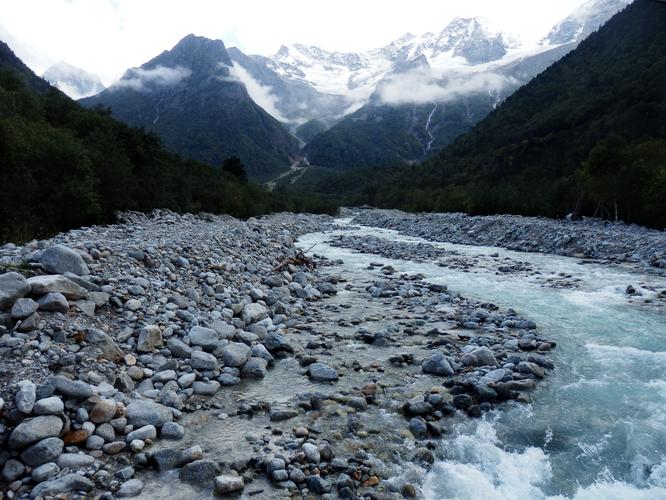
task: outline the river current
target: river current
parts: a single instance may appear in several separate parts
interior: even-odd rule
[[[519,275],[496,273],[496,267],[480,265],[470,270],[443,268],[433,263],[388,259],[332,246],[328,242],[335,235],[372,236],[400,242],[418,244],[427,241],[382,229],[352,226],[348,220],[339,220],[344,229],[306,235],[299,240],[299,246],[306,248],[316,244],[313,252],[345,262],[345,267],[363,269],[374,259],[392,265],[397,272],[422,273],[431,282],[446,285],[465,296],[492,302],[504,308],[512,308],[536,322],[541,330],[558,344],[552,358],[557,368],[533,394],[533,403],[529,405],[508,405],[477,420],[465,419],[442,444],[443,457],[426,477],[422,493],[428,499],[618,499],[666,499],[666,315],[655,307],[641,301],[650,298],[649,291],[638,301],[629,302],[625,293],[627,285],[648,285],[660,290],[666,289],[666,278],[641,274],[632,269],[583,262],[579,259],[541,254],[516,253],[505,249],[426,242],[446,250],[452,250],[482,263],[490,255],[526,262],[545,272],[567,274],[580,279],[580,286],[574,289],[544,287],[542,282]]]

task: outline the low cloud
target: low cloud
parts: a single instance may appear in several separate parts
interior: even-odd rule
[[[277,106],[279,99],[274,93],[271,86],[265,86],[256,81],[244,67],[234,61],[233,66],[228,68],[230,76],[224,79],[232,78],[244,84],[248,93],[254,102],[262,108],[273,117],[282,122],[290,122],[290,120],[281,113]]]
[[[451,75],[444,79],[434,79],[427,68],[418,68],[411,71],[393,77],[379,86],[378,93],[383,103],[392,105],[438,103],[450,101],[462,96],[489,92],[494,93],[500,92],[508,87],[518,83],[516,79],[493,73],[464,73]]]
[[[138,91],[142,91],[147,90],[148,85],[165,87],[175,85],[191,75],[191,69],[181,66],[177,66],[172,68],[163,66],[157,66],[150,69],[135,68],[128,70],[124,76],[113,86],[116,88],[129,88]]]

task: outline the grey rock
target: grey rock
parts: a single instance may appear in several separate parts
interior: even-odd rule
[[[256,357],[251,357],[243,366],[241,370],[241,376],[244,378],[258,379],[263,378],[266,374],[267,366],[267,362],[265,359]]]
[[[72,303],[79,311],[88,316],[93,317],[95,312],[96,306],[94,302],[89,300],[79,300]]]
[[[306,478],[305,482],[309,490],[314,493],[320,495],[330,492],[331,488],[331,485],[319,475],[317,474],[315,475],[311,475]]]
[[[95,460],[93,457],[84,453],[64,453],[59,456],[56,462],[58,466],[62,469],[79,469],[87,467],[93,464]]]
[[[224,475],[222,476],[217,476],[214,481],[214,490],[216,494],[221,495],[225,495],[236,492],[244,490],[244,481],[242,477],[236,476]]]
[[[107,423],[102,424],[98,425],[94,432],[97,435],[103,438],[107,442],[112,442],[115,438],[115,429],[111,425]]]
[[[427,433],[427,426],[426,421],[419,417],[415,417],[410,420],[409,424],[409,428],[410,432],[414,435],[414,437],[418,439],[422,439],[426,437]]]
[[[226,366],[239,367],[248,361],[251,355],[251,348],[244,343],[232,342],[224,347],[221,351],[221,358]]]
[[[0,310],[8,309],[19,299],[30,293],[31,287],[27,280],[20,274],[15,272],[10,272],[0,275]]]
[[[11,317],[16,320],[20,319],[24,319],[33,314],[39,309],[38,303],[33,300],[29,298],[19,298],[13,305],[11,309]]]
[[[93,395],[93,390],[90,385],[82,381],[71,380],[64,376],[58,375],[53,378],[55,385],[55,392],[65,396],[68,398],[80,400],[86,399]]]
[[[199,346],[206,350],[214,350],[218,345],[219,341],[217,332],[213,329],[200,326],[195,326],[187,333],[190,340],[190,345]]]
[[[286,407],[276,406],[271,408],[269,413],[269,417],[271,421],[282,421],[290,419],[298,416],[298,411],[295,409]]]
[[[498,363],[492,351],[487,347],[483,346],[475,349],[471,354],[477,358],[479,366],[498,366]]]
[[[55,292],[51,292],[37,299],[38,306],[40,311],[53,312],[67,313],[69,310],[69,304],[66,297],[63,294]]]
[[[155,440],[157,436],[157,431],[155,425],[146,425],[130,432],[126,437],[126,442],[131,442],[135,440],[147,441],[148,439]],[[165,425],[170,422],[166,422],[162,425]]]
[[[172,355],[176,357],[185,359],[190,358],[192,351],[191,347],[186,344],[179,339],[175,338],[169,338],[167,341],[167,348],[171,351]]]
[[[302,450],[308,463],[316,464],[320,464],[320,453],[318,448],[316,445],[309,443],[303,443]]]
[[[86,443],[86,448],[89,450],[101,450],[105,443],[105,439],[98,435],[92,435],[87,438]]]
[[[241,314],[241,318],[246,325],[250,325],[251,324],[259,321],[269,316],[269,310],[264,306],[255,302],[250,304],[246,304],[243,309]]]
[[[140,329],[137,344],[137,351],[142,352],[151,352],[157,348],[163,346],[163,338],[161,329],[156,325],[150,325]]]
[[[338,380],[338,375],[337,371],[328,365],[320,362],[316,362],[308,366],[308,374],[311,379],[317,381],[334,381]]]
[[[454,374],[454,371],[449,362],[441,351],[438,350],[433,353],[424,359],[421,366],[424,373],[442,376],[450,376]]]
[[[212,396],[216,394],[220,389],[221,385],[218,381],[212,380],[214,381],[203,382],[205,381],[195,381],[192,385],[193,393],[199,395]]]
[[[187,464],[182,467],[179,472],[179,479],[184,482],[200,484],[208,484],[219,474],[220,469],[215,461],[202,459]]]
[[[129,423],[135,427],[142,427],[148,425],[154,425],[157,429],[165,423],[173,420],[173,414],[167,407],[149,400],[134,400],[127,406],[127,418]]]
[[[64,443],[59,437],[51,437],[42,440],[24,450],[21,455],[22,462],[34,467],[45,463],[54,461],[63,453]]]
[[[141,480],[137,479],[130,479],[122,484],[116,493],[115,496],[119,498],[134,497],[139,495],[143,491],[144,484]]]
[[[39,497],[53,496],[81,491],[88,492],[94,489],[94,483],[82,475],[77,473],[71,473],[39,484],[31,490],[30,497],[32,499]]]
[[[103,358],[116,363],[121,361],[124,355],[123,351],[119,348],[114,340],[107,334],[101,330],[93,328],[86,329],[86,341],[100,348],[101,352]]]
[[[36,415],[52,415],[61,413],[64,409],[64,404],[61,398],[57,396],[52,396],[47,398],[41,399],[36,402],[34,406],[33,411]]]
[[[57,245],[47,249],[40,254],[37,260],[41,263],[44,269],[48,272],[56,274],[63,274],[70,272],[80,276],[88,275],[90,271],[80,255],[75,251],[62,245]]]
[[[292,346],[287,342],[284,336],[276,332],[270,332],[263,343],[267,350],[271,352],[278,352],[280,351],[292,353],[294,351]]]
[[[19,381],[19,389],[15,396],[15,404],[17,409],[24,414],[30,414],[33,410],[36,399],[36,388],[35,384],[28,380]]]
[[[167,422],[161,427],[160,437],[164,439],[176,440],[180,440],[184,437],[185,433],[184,427],[179,424],[175,422]]]
[[[545,370],[541,367],[535,363],[525,361],[521,361],[517,366],[517,370],[518,372],[532,375],[538,378],[544,378],[545,374]]]
[[[23,475],[25,471],[25,466],[19,461],[14,459],[10,459],[5,463],[0,475],[5,482],[10,483],[18,479]]]
[[[71,280],[61,275],[45,275],[32,277],[27,280],[31,287],[31,293],[34,295],[44,295],[50,293],[59,293],[68,299],[76,300],[84,298],[88,291]]]
[[[274,359],[273,357],[263,344],[259,343],[251,346],[251,356],[254,357],[261,358],[265,360],[269,363],[273,363]]]
[[[190,364],[193,369],[200,370],[209,371],[213,371],[218,369],[218,362],[216,358],[212,354],[202,351],[192,351],[190,359]]]
[[[15,427],[10,436],[8,442],[10,449],[20,449],[46,438],[58,436],[63,428],[63,422],[61,418],[53,415],[39,416],[22,421]]]
[[[47,480],[52,477],[56,475],[60,470],[56,463],[50,462],[41,465],[32,470],[32,480],[36,483],[40,483]]]

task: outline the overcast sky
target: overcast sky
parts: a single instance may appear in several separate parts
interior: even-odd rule
[[[182,37],[190,33],[223,40],[227,46],[237,46],[247,53],[271,55],[283,44],[298,42],[317,45],[328,50],[359,51],[383,45],[407,32],[419,34],[429,31],[439,31],[454,17],[483,16],[501,28],[529,39],[540,38],[558,21],[570,13],[582,0],[264,0],[0,0],[0,37],[39,75],[52,63],[62,60],[97,74],[109,85],[128,68],[137,66],[176,44]]]

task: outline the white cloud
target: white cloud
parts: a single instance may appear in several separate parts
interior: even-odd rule
[[[465,74],[451,75],[443,80],[434,79],[427,68],[418,68],[406,73],[402,74],[383,83],[378,89],[379,95],[383,103],[392,105],[409,104],[441,103],[453,100],[461,96],[466,95],[485,93],[499,93],[510,85],[514,85],[518,83],[515,79],[490,72],[471,74]]]
[[[163,66],[157,66],[154,68],[149,69],[133,68],[127,71],[126,75],[112,87],[116,89],[123,88],[130,88],[139,91],[146,90],[146,85],[155,85],[164,87],[175,85],[191,75],[191,69],[181,66],[177,66],[172,68]]]
[[[255,80],[245,68],[236,62],[233,62],[233,67],[229,68],[230,75],[245,85],[248,93],[255,103],[256,103],[272,116],[278,120],[284,122],[289,122],[289,119],[282,114],[277,107],[278,97],[273,93],[273,89],[269,86],[264,86]]]
[[[61,60],[99,75],[108,86],[128,68],[138,66],[177,43],[181,38],[190,33],[221,39],[228,45],[238,45],[244,52],[271,55],[282,44],[301,42],[339,51],[361,51],[383,45],[407,32],[421,33],[442,30],[453,17],[482,15],[503,28],[535,40],[546,34],[555,23],[570,13],[583,0],[417,0],[406,6],[403,0],[364,1],[352,0],[338,0],[334,2],[303,0],[285,0],[278,2],[263,0],[245,0],[241,2],[214,0],[0,0],[1,26],[9,35],[5,38],[21,42],[13,47],[29,66],[40,74],[50,65]]]

